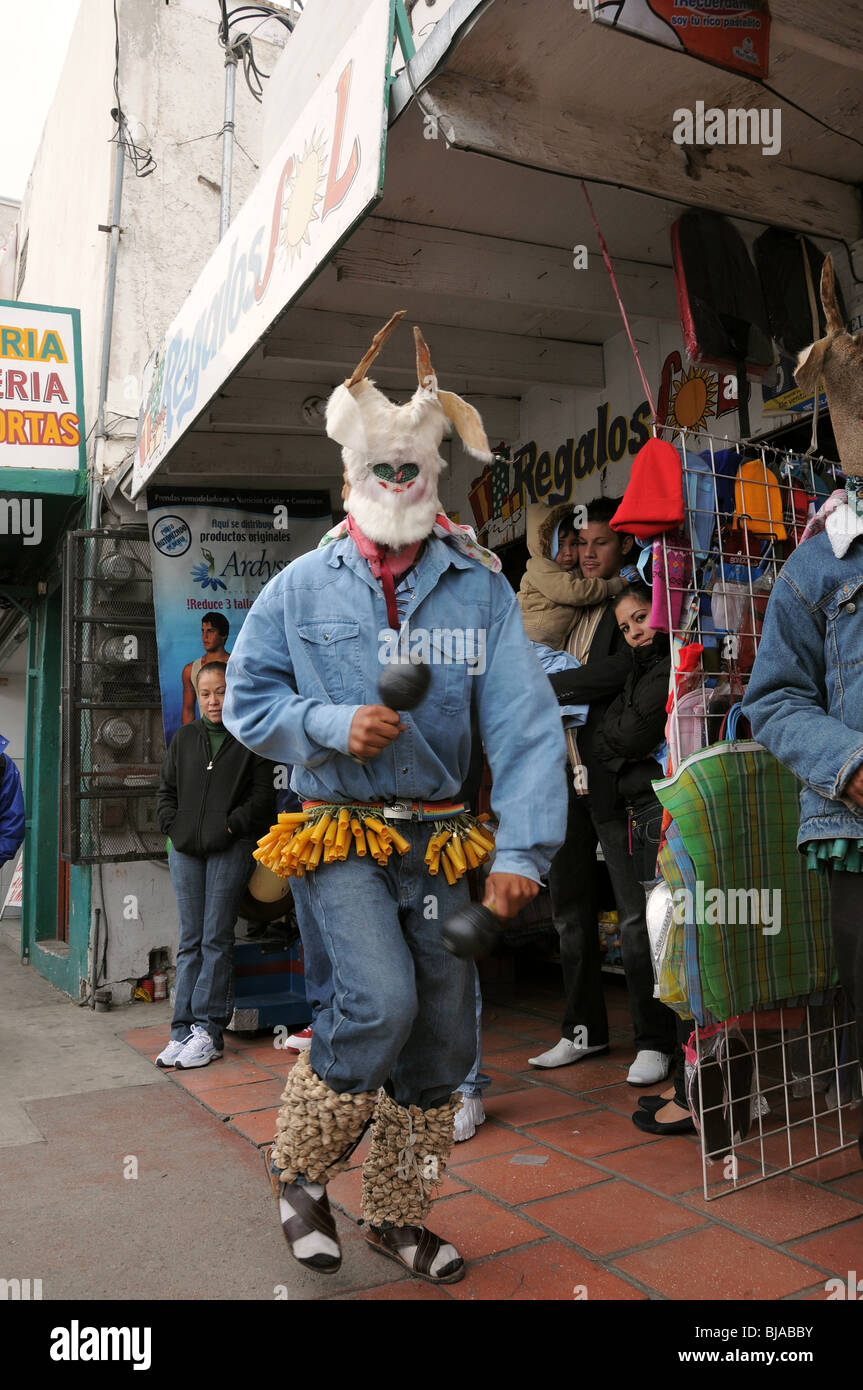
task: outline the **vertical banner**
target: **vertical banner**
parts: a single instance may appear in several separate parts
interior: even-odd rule
[[[666,46],[678,49],[732,71],[742,72],[754,78],[764,78],[768,75],[770,14],[765,0],[620,0],[594,0],[593,16],[596,21]]]
[[[194,686],[201,666],[212,660],[227,660],[245,616],[265,584],[292,561],[315,546],[333,521],[328,491],[290,491],[270,493],[229,489],[160,489],[148,489],[148,516],[161,697],[166,744],[182,724],[192,722],[199,715]]]

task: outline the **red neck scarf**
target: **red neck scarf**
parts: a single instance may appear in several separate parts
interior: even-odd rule
[[[398,631],[400,626],[395,596],[395,580],[412,567],[423,544],[423,540],[394,551],[369,539],[360,528],[353,516],[348,514],[348,532],[360,553],[368,562],[373,576],[381,581],[386,604],[387,618],[390,627]]]

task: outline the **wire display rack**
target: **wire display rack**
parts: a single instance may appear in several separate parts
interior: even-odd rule
[[[655,432],[681,452],[686,513],[682,529],[658,537],[651,548],[652,579],[664,585],[666,618],[675,667],[681,645],[703,644],[699,668],[675,683],[668,729],[670,769],[674,773],[689,754],[723,740],[727,710],[744,695],[758,648],[766,606],[779,572],[820,505],[845,479],[836,462],[767,443],[737,442],[699,433],[696,444],[686,430],[664,426]],[[770,1012],[758,1011],[711,1026],[693,1025],[690,1097],[700,1132],[704,1196],[709,1201],[836,1153],[854,1143],[859,1132],[860,1074],[854,1025],[840,988],[814,994],[791,1008],[778,999]],[[733,487],[740,464],[759,460],[769,470],[764,483],[749,481],[744,495]]]

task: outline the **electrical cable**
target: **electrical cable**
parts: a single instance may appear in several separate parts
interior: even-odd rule
[[[231,50],[242,65],[247,87],[254,99],[260,103],[263,95],[263,81],[268,79],[270,74],[264,73],[256,64],[251,36],[262,26],[258,24],[251,34],[242,31],[232,37],[230,31],[232,26],[250,19],[273,20],[281,23],[291,34],[298,20],[266,4],[241,5],[229,14],[226,0],[219,0],[221,15],[218,31],[218,38],[225,50]],[[302,0],[294,0],[302,14]]]
[[[119,28],[117,8],[117,0],[113,0],[113,11],[115,34],[115,62],[113,83],[116,105],[110,113],[117,125],[117,132],[112,138],[112,143],[119,143],[132,164],[137,178],[143,178],[153,173],[157,167],[151,149],[142,149],[131,137],[125,115],[122,109],[119,90],[119,75],[120,53]]]

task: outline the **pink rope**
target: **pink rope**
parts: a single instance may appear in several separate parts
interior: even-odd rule
[[[651,410],[654,422],[658,424],[656,406],[640,358],[618,287],[607,245],[599,226],[586,185],[582,179],[581,184],[586,199],[593,224],[596,231],[605,264],[609,274],[628,338]]]

